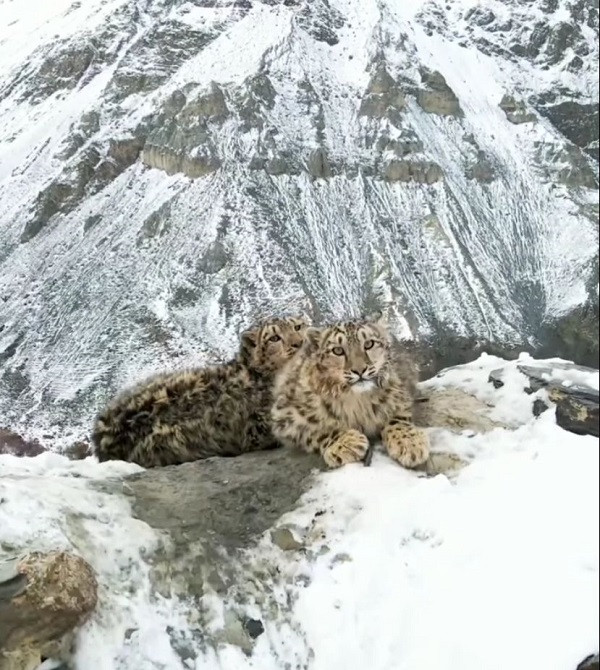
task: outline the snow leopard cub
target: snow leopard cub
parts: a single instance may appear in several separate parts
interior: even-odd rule
[[[426,433],[414,425],[412,415],[415,373],[411,366],[392,355],[390,336],[382,318],[338,323],[322,329],[309,328],[303,349],[277,375],[271,414],[273,434],[283,444],[297,446],[309,452],[319,452],[329,467],[335,467],[362,460],[367,452],[370,439],[381,439],[389,455],[405,467],[416,467],[428,459],[429,445]]]
[[[270,412],[275,372],[297,353],[303,343],[308,324],[304,318],[271,318],[242,333],[239,353],[232,361],[223,364],[157,375],[118,395],[96,418],[92,435],[95,452],[100,461],[122,460],[136,463],[144,467],[166,466],[216,456],[234,456],[246,452],[274,448],[278,445],[270,430]]]

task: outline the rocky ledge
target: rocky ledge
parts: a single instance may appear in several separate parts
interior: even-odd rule
[[[299,564],[308,565],[331,548],[319,516],[327,511],[316,509],[301,527],[290,520],[300,498],[315,484],[315,477],[324,467],[321,459],[292,450],[280,449],[232,458],[214,458],[187,464],[89,480],[88,485],[98,497],[97,506],[108,511],[117,501],[159,541],[143,551],[147,560],[149,596],[192,603],[191,626],[187,631],[168,631],[170,646],[179,658],[193,663],[201,648],[230,644],[250,655],[271,621],[288,622],[292,603],[280,599],[281,589],[292,594],[302,573],[281,571],[281,551]],[[48,554],[31,554],[0,566],[0,670],[35,670],[45,657],[68,664],[60,667],[70,668],[73,631],[84,622],[96,605],[96,578],[90,566],[79,556],[57,552]],[[491,411],[492,404],[455,387],[433,388],[424,383],[417,407],[416,422],[423,426],[473,434],[509,427]],[[530,392],[548,389],[548,403],[557,401],[557,409],[564,399],[581,399],[583,381],[596,371],[541,361],[538,366],[518,363],[520,371],[527,376]],[[472,458],[466,452],[452,453],[434,449],[429,459],[419,470],[419,477],[434,477],[442,473],[451,479]],[[85,510],[64,509],[64,523],[78,537],[82,532],[81,517]],[[197,603],[218,601],[225,605],[217,627],[212,613]],[[597,669],[597,657],[591,656],[581,663],[577,670]],[[127,643],[135,645],[140,632],[133,626],[125,632]],[[504,385],[502,372],[494,371],[489,377],[496,387]],[[348,559],[332,551],[332,564]],[[253,603],[253,617],[248,617],[248,603]],[[587,424],[579,432],[593,432]]]
[[[532,393],[542,388],[547,389],[549,398],[556,406],[556,423],[566,430],[579,434],[589,434],[599,437],[599,393],[597,385],[592,385],[591,380],[598,377],[597,370],[562,361],[558,361],[540,365],[532,365],[518,364],[518,369],[529,378],[528,392]],[[502,369],[490,373],[490,382],[497,388],[504,385]],[[537,412],[545,411],[549,406],[542,401],[537,399],[533,410]]]

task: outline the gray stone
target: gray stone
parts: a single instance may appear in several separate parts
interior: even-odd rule
[[[366,92],[359,109],[359,114],[376,119],[380,119],[387,118],[394,122],[398,120],[398,114],[405,108],[405,96],[398,83],[391,76],[388,72],[383,63],[378,63],[367,88]]]
[[[261,635],[262,621],[248,618],[244,606],[250,600],[263,609],[266,619],[280,618],[271,599],[269,585],[282,582],[276,563],[268,559],[256,561],[243,550],[254,545],[259,537],[272,528],[276,537],[283,538],[285,527],[273,528],[278,518],[295,507],[301,494],[309,488],[314,473],[325,467],[320,457],[282,448],[272,451],[250,453],[234,458],[214,458],[177,466],[143,471],[120,480],[109,480],[93,483],[99,490],[117,495],[125,494],[131,505],[133,515],[158,531],[164,540],[148,559],[152,567],[151,578],[155,591],[166,596],[179,596],[194,600],[208,593],[226,594],[228,606],[222,628],[208,636],[200,633],[201,644],[234,644],[247,653],[251,652],[255,639]],[[173,631],[171,635],[173,647],[183,660],[195,646]],[[200,632],[209,623],[204,617],[206,613],[201,606],[195,614]]]
[[[15,456],[27,456],[29,457],[36,456],[47,450],[37,439],[27,439],[15,432],[4,428],[0,428],[0,454],[9,454]]]
[[[142,154],[142,161],[146,166],[162,170],[170,175],[181,173],[193,179],[205,176],[217,170],[221,165],[220,159],[216,156],[214,147],[209,143],[204,143],[201,147],[197,147],[194,156],[184,155],[169,147],[154,145],[148,142]]]
[[[442,169],[436,163],[429,161],[419,161],[412,159],[410,160],[392,160],[385,165],[383,176],[386,181],[393,182],[413,182],[423,184],[432,184],[442,180],[443,176]]]
[[[463,113],[459,103],[458,99],[452,90],[447,84],[444,77],[437,71],[429,72],[427,71],[422,74],[422,80],[427,88],[421,89],[417,92],[417,102],[425,112],[445,116],[462,117]]]
[[[534,400],[532,408],[533,414],[537,417],[541,415],[541,414],[549,409],[549,407],[544,401],[539,398]]]
[[[248,618],[243,623],[244,627],[249,636],[253,639],[255,639],[261,635],[264,631],[264,627],[261,621]]]
[[[516,125],[535,122],[537,121],[537,117],[533,112],[529,112],[525,104],[521,101],[516,100],[512,95],[505,94],[499,104],[500,108],[504,111],[507,118],[510,122]]]
[[[505,371],[502,369],[491,371],[488,377],[488,380],[496,389],[501,388],[504,386],[503,376]]]
[[[343,14],[336,8],[331,6],[328,0],[314,0],[309,3],[300,3],[300,10],[298,14],[298,25],[302,27],[311,36],[318,41],[326,43],[330,46],[334,46],[340,41],[336,31],[344,25],[345,21]],[[295,0],[288,0],[284,4],[295,5]]]
[[[469,179],[474,179],[482,183],[488,184],[495,180],[495,171],[490,161],[486,156],[484,152],[480,151],[479,150],[476,162],[467,167],[466,174]]]
[[[149,167],[162,170],[171,175],[181,173],[193,179],[205,176],[219,169],[221,162],[211,136],[211,128],[213,124],[220,125],[229,117],[229,109],[222,88],[212,81],[207,90],[193,98],[184,96],[185,104],[180,96],[173,103],[173,96],[167,101],[166,108],[172,116],[166,119],[159,117],[155,119],[148,133],[147,141],[141,154],[142,162]]]
[[[76,155],[61,178],[53,181],[43,190],[37,196],[32,215],[25,224],[20,239],[22,243],[29,242],[43,230],[55,215],[64,215],[76,209],[84,198],[99,192],[129,167],[136,162],[144,145],[144,138],[133,135],[128,137],[110,139],[107,147],[92,144]]]
[[[208,538],[212,545],[228,548],[240,548],[248,545],[252,539],[269,528],[285,512],[291,509],[309,484],[314,469],[324,467],[319,459],[294,450],[278,449],[273,451],[251,453],[237,458],[214,458],[172,467],[150,470],[128,477],[123,484],[123,491],[131,496],[134,514],[154,528],[168,531],[175,544],[181,544],[182,550],[191,539]]]
[[[18,569],[19,563],[21,559],[15,558],[11,560],[5,560],[0,562],[0,603],[9,601],[24,592],[27,586],[27,580],[26,576],[20,573]]]
[[[299,171],[294,166],[289,163],[286,157],[282,156],[277,156],[266,160],[264,166],[264,170],[269,174],[273,176],[278,176],[286,174],[295,174]]]
[[[328,179],[332,174],[331,167],[326,153],[324,149],[320,148],[311,153],[307,162],[307,168],[310,175],[315,178]]]
[[[599,138],[598,123],[598,103],[584,104],[573,100],[569,100],[556,104],[542,104],[537,107],[538,112],[546,117],[567,139],[597,159],[597,143]]]
[[[8,571],[8,575],[14,575],[15,569],[25,582],[7,598],[0,598],[0,670],[33,670],[41,661],[42,656],[53,656],[60,650],[65,651],[74,630],[85,622],[96,606],[98,585],[94,574],[88,563],[80,557],[63,552],[51,552],[46,554],[32,553],[19,560],[16,569],[13,564]]]
[[[562,183],[572,187],[583,187],[595,190],[598,190],[598,179],[596,171],[591,168],[589,159],[580,149],[568,143],[553,159],[562,164],[566,163],[566,166],[560,168],[556,173],[557,180]]]
[[[598,325],[600,317],[596,287],[598,279],[598,263],[597,258],[594,264],[594,277],[588,285],[589,299],[585,304],[556,319],[544,323],[539,336],[543,344],[537,349],[536,357],[558,357],[568,360],[573,360],[585,366],[597,368],[600,357],[598,335]],[[598,225],[598,211],[596,206],[595,211],[589,214],[590,218]]]
[[[584,435],[589,434],[600,437],[599,420],[599,410],[598,399],[593,400],[588,398],[562,393],[557,393],[555,398],[556,406],[556,420],[558,425],[571,432]]]
[[[271,530],[270,534],[272,542],[284,551],[297,550],[302,548],[303,544],[297,540],[289,528],[281,527]]]

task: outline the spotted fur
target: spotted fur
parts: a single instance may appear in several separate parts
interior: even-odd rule
[[[217,455],[232,456],[251,451],[273,448],[278,445],[270,429],[270,414],[274,375],[290,358],[296,355],[304,340],[308,324],[303,318],[272,318],[242,333],[239,351],[235,359],[225,364],[158,375],[117,396],[96,418],[92,436],[95,452],[100,461],[119,460],[134,462],[145,467],[172,465]]]
[[[319,452],[330,467],[363,460],[371,440],[381,439],[390,456],[406,467],[414,467],[427,460],[429,448],[426,434],[413,424],[412,413],[416,372],[408,360],[392,354],[390,337],[382,318],[340,323],[321,329],[309,328],[303,350],[279,372],[276,379],[272,411],[273,433],[283,444],[297,446],[309,452]]]

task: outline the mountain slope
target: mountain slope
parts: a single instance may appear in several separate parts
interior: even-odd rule
[[[93,411],[117,388],[156,368],[228,356],[241,326],[262,312],[305,309],[317,317],[338,317],[375,306],[389,306],[397,333],[446,346],[457,336],[544,350],[550,346],[589,364],[598,346],[585,340],[587,328],[597,323],[598,11],[593,3],[545,0],[524,3],[454,0],[445,3],[395,0],[175,1],[161,0],[57,1],[30,18],[27,2],[4,2],[0,42],[0,201],[3,205],[0,230],[0,412],[6,425],[68,442],[87,430]]]

